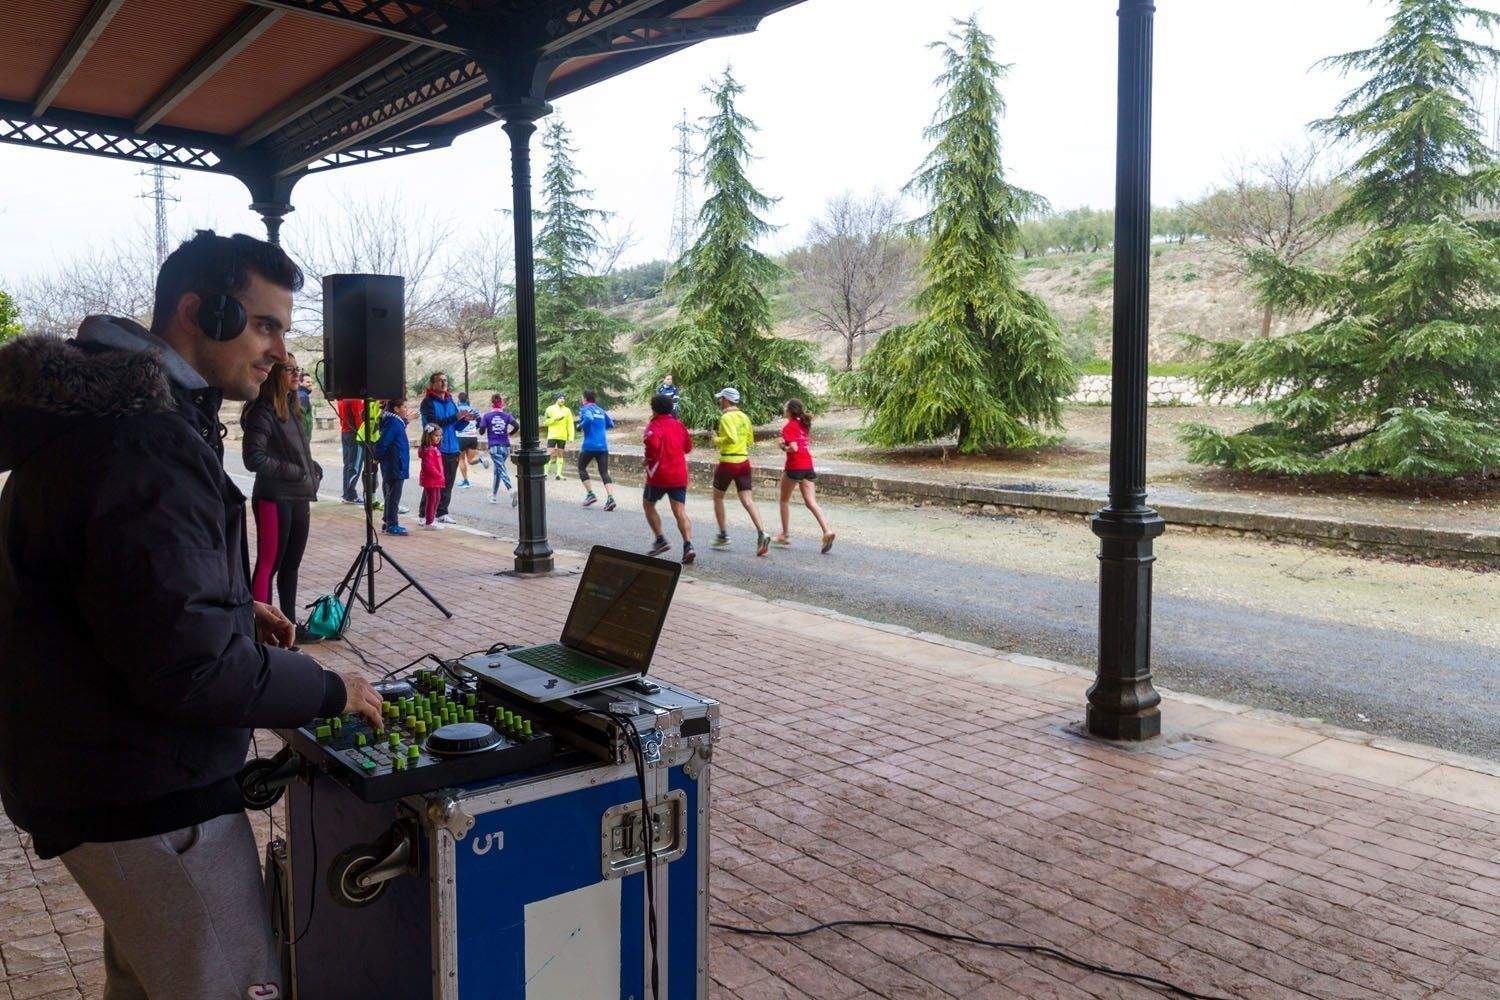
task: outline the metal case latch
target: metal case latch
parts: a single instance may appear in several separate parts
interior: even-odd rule
[[[637,800],[612,807],[603,812],[601,823],[601,865],[603,878],[608,879],[620,878],[643,870],[645,863],[645,845],[641,802]],[[682,790],[672,790],[652,804],[652,846],[654,859],[664,863],[677,859],[685,853],[687,840],[687,819],[686,796]]]

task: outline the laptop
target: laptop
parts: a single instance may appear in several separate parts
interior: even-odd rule
[[[482,679],[536,702],[546,702],[645,678],[681,571],[681,564],[597,545],[590,552],[559,642],[509,650],[497,655],[481,654],[460,660],[458,665]]]

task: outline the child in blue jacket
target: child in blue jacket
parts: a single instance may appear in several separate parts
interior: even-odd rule
[[[409,532],[398,521],[400,502],[404,484],[409,477],[410,442],[407,434],[408,412],[406,399],[393,400],[382,414],[379,426],[379,435],[373,451],[381,469],[384,500],[382,531],[392,535],[405,535]]]
[[[595,463],[607,496],[604,511],[613,511],[616,507],[609,470],[609,460],[607,430],[614,427],[614,422],[604,409],[597,405],[595,393],[590,390],[583,393],[584,404],[580,410],[575,425],[582,433],[582,445],[578,460],[579,477],[587,492],[582,505],[586,507],[598,502],[589,479],[588,464]]]

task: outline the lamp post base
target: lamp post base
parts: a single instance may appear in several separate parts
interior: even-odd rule
[[[1108,739],[1145,740],[1160,734],[1160,696],[1152,685],[1150,662],[1151,589],[1154,539],[1165,530],[1165,521],[1150,507],[1119,510],[1107,507],[1092,518],[1090,527],[1101,540],[1100,569],[1099,665],[1095,682],[1088,691],[1087,728],[1091,734]]]
[[[518,515],[518,543],[515,549],[514,571],[518,574],[549,574],[554,568],[553,552],[548,542],[545,520],[545,464],[548,454],[540,448],[518,450],[513,456],[517,471]]]

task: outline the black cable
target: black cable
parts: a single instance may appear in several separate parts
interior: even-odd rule
[[[1014,952],[1040,955],[1086,971],[1134,982],[1192,1000],[1231,1000],[1224,997],[1197,993],[1167,981],[1146,974],[1130,972],[1088,962],[1048,946],[977,938],[970,935],[947,932],[901,921],[880,919],[847,919],[824,922],[795,931],[779,931],[739,926],[720,922],[711,922],[710,926],[716,929],[745,935],[786,939],[803,937],[820,931],[852,926],[887,927],[950,941],[996,948]]]
[[[310,929],[318,895],[318,847],[313,807],[317,778],[315,774],[309,782],[308,820],[312,860],[310,879],[311,889],[308,914],[302,931],[288,940],[287,946],[295,946],[304,938]],[[287,836],[291,838],[291,813],[290,802],[288,798],[286,813]]]

